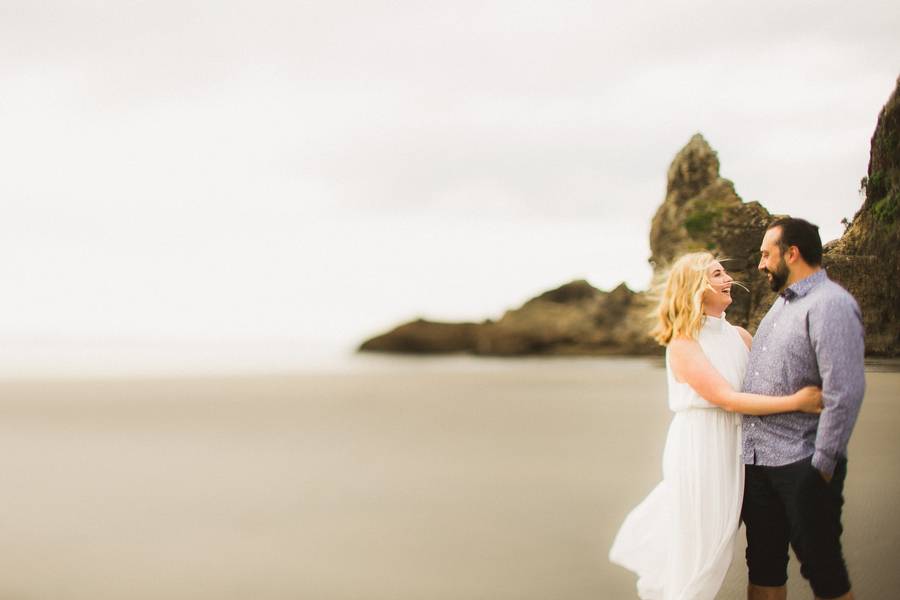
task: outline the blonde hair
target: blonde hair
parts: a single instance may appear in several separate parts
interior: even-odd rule
[[[681,256],[672,266],[663,284],[658,305],[656,310],[657,324],[650,332],[651,336],[664,347],[674,338],[684,336],[690,339],[696,339],[702,326],[704,318],[703,303],[703,294],[708,289],[712,289],[708,276],[709,266],[718,261],[710,252],[696,252]]]

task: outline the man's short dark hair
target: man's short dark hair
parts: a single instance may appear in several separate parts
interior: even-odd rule
[[[818,227],[803,219],[788,217],[783,217],[772,222],[767,229],[781,227],[781,235],[778,245],[783,255],[790,246],[796,246],[806,263],[812,266],[820,266],[822,259],[823,249]]]

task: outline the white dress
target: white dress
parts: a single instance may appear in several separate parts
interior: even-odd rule
[[[674,414],[668,433],[663,456],[663,480],[626,518],[615,539],[609,555],[610,560],[638,574],[638,596],[645,600],[712,600],[718,591],[732,560],[743,493],[743,467],[741,459],[741,416],[718,408],[700,397],[689,385],[675,381],[666,354],[669,406]],[[749,352],[737,329],[722,318],[707,317],[697,339],[710,362],[735,389],[739,389],[745,372]]]

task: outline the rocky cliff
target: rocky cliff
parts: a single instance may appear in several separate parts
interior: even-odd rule
[[[485,355],[558,354],[659,354],[662,350],[647,336],[654,302],[649,292],[633,292],[623,284],[607,293],[580,279],[538,296],[517,309],[508,311],[498,320],[479,323],[435,323],[419,319],[364,342],[360,350],[398,352],[467,352]],[[735,290],[735,299],[727,314],[731,322],[754,330],[775,297],[756,268],[760,241],[772,216],[759,202],[743,202],[731,181],[721,177],[718,156],[702,136],[697,133],[675,157],[668,170],[666,195],[651,222],[650,245],[655,280],[659,279],[675,258],[688,251],[707,250],[728,260],[725,267],[748,289],[745,293]],[[867,199],[842,238],[827,245],[824,263],[831,277],[849,289],[860,302],[865,322],[868,355],[895,356],[900,354],[900,214],[900,114],[896,89],[879,116],[872,144],[868,174],[862,183]]]
[[[865,200],[842,237],[826,245],[823,261],[831,277],[846,287],[857,299],[860,305],[866,331],[866,350],[869,355],[900,356],[900,244],[900,78],[895,89],[879,115],[871,143],[868,171],[861,183],[861,189],[865,194]]]

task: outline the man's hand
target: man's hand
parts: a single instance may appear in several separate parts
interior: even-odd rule
[[[834,474],[826,474],[823,472],[817,469],[820,475],[826,483],[830,483],[832,479],[833,475]]]

